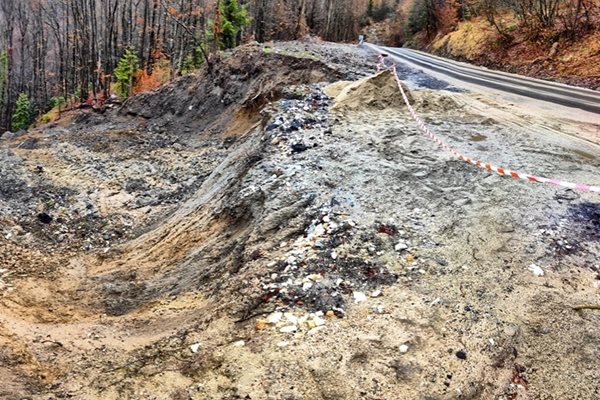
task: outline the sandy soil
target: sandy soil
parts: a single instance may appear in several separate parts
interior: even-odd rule
[[[419,133],[402,103],[390,96],[393,81],[383,76],[348,86],[337,81],[355,81],[372,73],[370,56],[352,47],[314,43],[282,43],[268,47],[248,46],[223,59],[218,77],[191,76],[153,93],[129,101],[119,113],[79,115],[56,126],[0,139],[0,269],[0,398],[7,399],[508,399],[595,399],[600,397],[600,311],[572,309],[573,305],[600,303],[600,203],[597,195],[514,181],[477,170],[450,157]],[[402,71],[417,110],[438,134],[462,152],[487,161],[541,175],[599,184],[600,149],[590,142],[556,132],[598,132],[600,123],[561,116],[541,118],[524,110],[515,116],[501,99],[459,90],[406,69]]]

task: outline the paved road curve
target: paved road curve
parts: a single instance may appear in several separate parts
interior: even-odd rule
[[[397,59],[459,80],[532,98],[600,114],[600,92],[522,76],[508,73],[490,70],[464,63],[450,60],[435,56],[419,51],[402,48],[393,48],[370,45],[368,46],[378,52],[390,55]]]

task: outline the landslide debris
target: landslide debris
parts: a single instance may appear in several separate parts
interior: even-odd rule
[[[387,73],[362,81],[374,71],[369,55],[353,47],[323,43],[294,42],[242,47],[218,60],[212,76],[203,71],[126,102],[121,109],[99,114],[89,111],[66,116],[56,125],[0,139],[0,209],[0,261],[0,383],[0,398],[138,399],[437,399],[592,398],[599,377],[596,369],[599,316],[589,311],[574,312],[569,305],[593,302],[597,293],[597,209],[589,195],[524,184],[488,175],[448,156],[418,132]],[[463,93],[430,90],[438,83],[422,78],[408,82],[413,104],[429,125],[459,150],[493,161],[498,157],[527,167],[559,168],[577,172],[584,182],[597,175],[598,162],[582,165],[567,141],[488,123],[488,117],[469,110]],[[338,92],[347,85],[338,81],[360,81],[344,97]],[[345,102],[353,107],[347,112],[331,109]],[[580,148],[589,156],[599,154],[594,148]],[[416,74],[399,68],[402,79]],[[544,275],[532,274],[532,265],[538,266]]]

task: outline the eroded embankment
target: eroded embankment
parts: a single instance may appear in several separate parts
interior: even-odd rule
[[[419,133],[396,92],[395,81],[388,72],[360,82],[328,84],[338,80],[353,81],[370,73],[366,56],[358,50],[332,44],[284,43],[271,48],[248,46],[223,59],[213,76],[192,77],[127,102],[119,114],[77,116],[77,121],[2,140],[4,177],[21,182],[19,192],[0,191],[3,212],[1,245],[7,252],[0,320],[0,382],[11,382],[0,388],[5,398],[146,399],[455,399],[594,398],[599,376],[594,366],[599,359],[598,315],[590,311],[575,312],[570,305],[597,301],[598,209],[592,195],[520,183],[484,173],[452,158]],[[482,159],[592,182],[599,168],[600,150],[548,134],[541,125],[526,134],[478,112],[468,94],[420,89],[410,93],[416,109],[435,130],[460,151]],[[538,123],[515,115],[516,126]],[[532,263],[545,273],[535,277]]]

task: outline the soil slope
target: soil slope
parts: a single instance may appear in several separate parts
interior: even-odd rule
[[[292,42],[265,46],[245,46],[223,57],[212,75],[204,71],[128,101],[121,109],[101,114],[86,111],[30,132],[0,137],[0,399],[149,399],[596,399],[600,394],[600,312],[572,309],[573,304],[600,302],[600,209],[597,195],[518,182],[483,172],[450,157],[417,131],[387,72],[368,79],[374,72],[372,56],[356,48],[333,44]],[[566,117],[544,118],[512,113],[505,103],[456,89],[414,71],[399,69],[418,112],[451,145],[476,158],[541,174],[599,184],[600,148],[556,131],[600,133],[600,124],[582,123]]]

